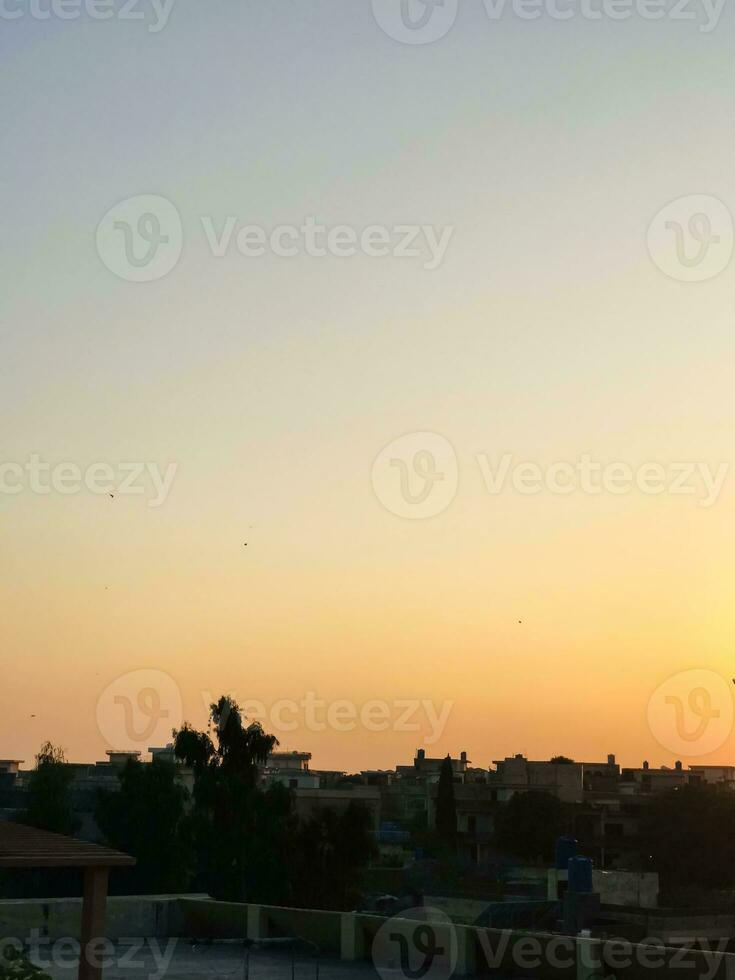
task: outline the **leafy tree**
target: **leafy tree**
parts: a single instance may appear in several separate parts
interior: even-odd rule
[[[224,696],[210,705],[210,731],[214,729],[214,740],[209,732],[199,732],[187,724],[174,734],[175,756],[192,768],[194,773],[194,798],[193,829],[197,849],[199,881],[215,897],[230,900],[246,900],[267,890],[273,902],[286,890],[282,874],[277,873],[282,864],[282,846],[287,839],[291,813],[289,796],[276,791],[264,794],[257,787],[258,769],[279,741],[274,736],[266,734],[259,722],[244,726],[240,708],[234,699]],[[269,881],[261,869],[268,865],[271,872]]]
[[[241,896],[267,904],[280,905],[297,904],[294,898],[294,873],[299,821],[294,815],[291,792],[284,785],[276,784],[264,790],[252,788],[248,794],[241,820],[244,836],[240,844],[239,857],[243,869],[241,883],[236,883],[241,889]]]
[[[566,765],[573,764],[574,760],[570,758],[563,755],[553,756],[549,761],[553,764],[562,765]]]
[[[569,820],[567,806],[551,794],[537,789],[516,794],[498,809],[495,824],[495,837],[497,846],[508,854],[518,858],[534,861],[548,861],[553,860],[556,838],[567,831]]]
[[[224,696],[210,706],[210,731],[202,733],[185,724],[174,736],[175,755],[194,770],[194,805],[191,817],[197,855],[198,885],[219,899],[333,908],[354,908],[357,880],[374,849],[369,813],[355,802],[339,815],[326,809],[300,821],[294,811],[292,792],[278,784],[264,790],[259,785],[259,769],[278,742],[258,724],[245,725],[237,702]]]
[[[448,755],[442,762],[437,790],[436,819],[436,829],[441,842],[447,846],[453,846],[456,840],[457,822],[456,807],[454,789],[454,777],[451,759]]]
[[[346,810],[338,814],[332,808],[323,808],[300,824],[297,834],[295,851],[296,875],[294,886],[294,899],[300,907],[343,909],[354,908],[358,898],[357,885],[359,873],[377,851],[371,828],[370,811],[358,801],[351,801]]]
[[[735,824],[735,794],[725,786],[705,785],[685,785],[653,797],[644,815],[641,826],[641,839],[644,850],[645,866],[657,871],[671,883],[716,888],[729,888],[735,885],[735,838],[731,830]]]
[[[192,868],[192,854],[190,828],[186,812],[188,793],[177,781],[175,767],[170,763],[157,759],[149,764],[143,764],[136,759],[130,759],[119,774],[120,791],[99,790],[96,808],[97,823],[109,844],[135,856],[139,864],[125,876],[126,887],[135,893],[147,894],[182,891],[187,888]]]
[[[80,822],[74,817],[71,795],[71,787],[73,780],[73,772],[66,760],[64,750],[46,741],[36,756],[35,767],[29,777],[27,810],[22,814],[21,821],[25,824],[49,831],[71,836],[78,828]]]
[[[201,779],[207,772],[220,771],[239,780],[245,785],[252,787],[256,784],[259,764],[263,764],[279,741],[275,736],[266,734],[258,721],[244,727],[241,711],[236,701],[228,696],[224,696],[210,705],[210,728],[215,727],[216,743],[209,733],[199,732],[186,723],[174,735],[174,750],[176,756],[194,769],[195,775]]]

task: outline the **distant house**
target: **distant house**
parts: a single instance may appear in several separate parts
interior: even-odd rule
[[[311,753],[305,752],[291,751],[293,752],[275,752],[270,754],[261,773],[261,780],[266,785],[280,784],[292,789],[318,789],[320,785],[319,775],[310,771],[309,766],[312,757]]]
[[[438,782],[442,765],[445,761],[445,757],[427,757],[424,749],[418,749],[412,766],[396,766],[396,775],[402,779],[412,779],[426,783]],[[460,783],[464,782],[468,767],[467,753],[463,751],[458,759],[450,758],[455,782]]]

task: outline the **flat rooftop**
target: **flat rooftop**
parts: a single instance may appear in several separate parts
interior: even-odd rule
[[[242,944],[211,944],[193,945],[190,940],[161,939],[135,943],[115,943],[110,945],[110,958],[103,971],[104,980],[192,980],[233,977],[237,980],[292,980],[291,953],[286,950],[277,951],[253,947],[249,950],[249,970],[246,951]],[[381,980],[369,962],[344,962],[335,957],[318,958],[318,980]],[[65,949],[60,956],[53,957],[53,944],[32,959],[55,980],[76,980],[78,965]],[[294,955],[294,980],[317,980],[317,958],[299,950]],[[52,959],[61,960],[51,964]]]

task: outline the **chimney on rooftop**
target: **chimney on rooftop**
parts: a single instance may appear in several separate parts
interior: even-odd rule
[[[108,757],[109,762],[113,765],[123,766],[130,760],[136,760],[140,759],[141,753],[140,751],[125,750],[109,750],[105,753]]]

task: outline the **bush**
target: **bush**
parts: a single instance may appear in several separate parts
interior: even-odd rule
[[[51,980],[50,976],[29,962],[15,946],[9,945],[0,950],[0,980]]]

